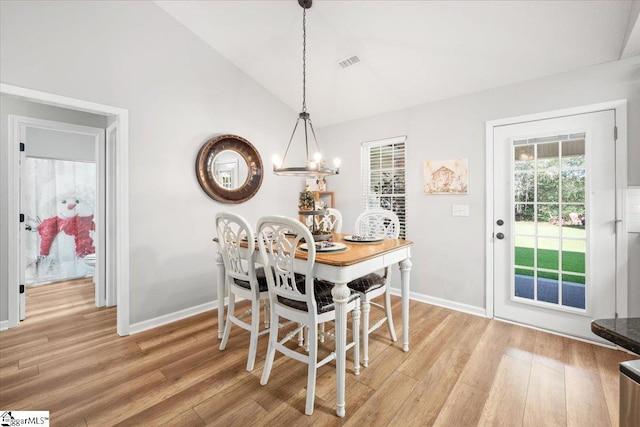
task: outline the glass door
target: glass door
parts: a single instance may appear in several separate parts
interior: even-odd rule
[[[615,316],[616,243],[615,230],[615,144],[613,140],[614,114],[613,110],[510,125],[494,128],[494,313],[495,317],[591,340],[601,340],[589,331],[591,319]]]

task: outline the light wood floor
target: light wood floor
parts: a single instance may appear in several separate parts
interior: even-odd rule
[[[189,426],[210,425],[225,426],[274,425],[426,426],[431,425],[464,426],[482,425],[535,426],[617,426],[618,409],[618,362],[637,358],[626,353],[412,301],[411,306],[411,351],[404,354],[399,343],[389,343],[384,327],[373,335],[370,366],[355,377],[347,360],[347,417],[341,420],[335,416],[335,365],[329,364],[319,370],[314,415],[304,416],[306,365],[279,355],[276,360],[269,383],[265,387],[258,384],[266,351],[266,336],[261,337],[255,371],[245,372],[248,333],[235,327],[225,352],[218,349],[216,313],[211,312],[125,338],[117,337],[115,308],[98,309],[93,306],[93,288],[88,280],[42,286],[27,290],[27,319],[17,328],[0,333],[0,410],[49,410],[53,426]],[[393,299],[397,333],[401,335],[399,298]]]

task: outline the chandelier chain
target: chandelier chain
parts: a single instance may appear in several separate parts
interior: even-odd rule
[[[306,113],[306,10],[307,9],[303,8],[303,57],[302,55],[303,63],[303,98],[302,111]]]

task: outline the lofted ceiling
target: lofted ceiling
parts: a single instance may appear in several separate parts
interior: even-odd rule
[[[338,1],[316,0],[307,12],[307,108],[316,127],[324,126],[559,73],[640,54],[639,1],[507,1]],[[298,112],[302,105],[302,9],[296,0],[270,1],[200,1],[160,1],[156,3],[200,38],[286,104]],[[356,55],[360,61],[344,69],[337,62]]]

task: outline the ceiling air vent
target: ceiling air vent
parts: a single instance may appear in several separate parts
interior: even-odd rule
[[[353,55],[338,61],[338,64],[344,69],[353,65],[360,62],[360,60],[357,55]]]

